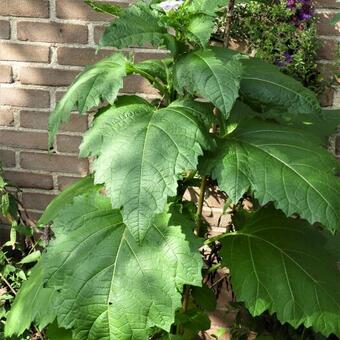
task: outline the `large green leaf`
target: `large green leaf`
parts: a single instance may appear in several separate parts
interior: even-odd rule
[[[202,154],[202,148],[210,147],[210,137],[204,124],[199,118],[198,111],[201,107],[204,113],[205,104],[186,101],[178,101],[165,108],[158,110],[147,104],[138,104],[113,108],[103,113],[96,119],[92,128],[85,134],[81,152],[83,156],[93,155],[98,157],[93,164],[96,183],[104,183],[109,194],[114,208],[122,208],[123,219],[132,234],[140,243],[147,233],[154,215],[163,211],[168,197],[176,195],[177,182],[182,172],[196,169],[198,156]]]
[[[119,18],[114,21],[106,30],[99,43],[100,47],[108,46],[120,48],[139,46],[143,46],[147,43],[149,43],[155,47],[159,47],[164,45],[170,50],[174,52],[176,48],[175,37],[169,34],[166,27],[161,25],[156,11],[152,9],[150,5],[145,3],[140,2],[125,9],[124,9]]]
[[[51,114],[49,120],[49,145],[53,144],[54,138],[61,123],[69,120],[71,111],[76,107],[80,113],[86,112],[99,104],[101,100],[107,100],[111,105],[115,100],[119,91],[123,86],[123,78],[126,74],[126,70],[128,63],[127,59],[121,53],[117,53],[100,61],[96,64],[86,67],[84,71],[79,74],[71,86],[68,91],[57,105],[55,109]]]
[[[237,202],[248,189],[252,190],[262,206],[270,201],[274,201],[277,208],[282,209],[287,216],[297,213],[303,218],[307,219],[310,223],[319,222],[332,231],[339,228],[340,216],[340,189],[339,178],[334,176],[338,163],[326,150],[307,137],[304,132],[288,127],[281,126],[277,124],[252,120],[241,123],[235,131],[219,142],[217,149],[202,161],[201,167],[205,173],[211,173],[213,178],[218,180],[220,188],[225,191],[233,201]]]
[[[266,118],[275,119],[282,124],[293,126],[301,129],[311,134],[315,137],[319,138],[323,144],[328,145],[329,137],[336,132],[337,128],[340,124],[340,109],[323,109],[320,115],[301,114],[297,116],[289,114],[282,113],[270,112],[264,114]]]
[[[253,315],[259,315],[266,310],[276,314],[281,323],[288,322],[296,327],[303,323],[307,327],[311,327],[327,336],[332,332],[340,337],[340,292],[339,288],[340,274],[336,266],[336,258],[326,250],[325,245],[330,236],[311,227],[305,222],[299,219],[287,218],[280,212],[268,207],[241,219],[236,225],[237,232],[227,234],[221,239],[223,262],[231,271],[231,278],[235,294],[238,301],[244,301],[247,307]],[[340,248],[340,244],[338,241],[336,246]]]
[[[156,326],[169,332],[177,308],[181,306],[181,292],[184,284],[201,285],[201,273],[202,261],[198,251],[192,253],[180,226],[168,226],[169,215],[163,214],[156,217],[146,235],[142,244],[138,244],[124,224],[118,210],[112,210],[110,200],[98,193],[76,197],[73,204],[62,211],[52,227],[57,238],[50,244],[44,260],[46,285],[59,291],[60,297],[57,310],[59,327],[74,328],[74,339],[110,339],[114,340],[137,339],[148,339],[148,329]]]
[[[234,104],[238,96],[239,85],[242,69],[240,62],[236,60],[232,60],[227,62],[223,62],[215,57],[213,51],[209,50],[199,50],[188,54],[179,59],[175,65],[174,75],[175,77],[175,85],[180,93],[186,91],[193,95],[198,95],[210,101],[227,117]]]
[[[9,313],[5,325],[5,336],[9,337],[22,334],[25,330],[30,328],[32,322],[40,328],[38,329],[42,329],[54,320],[56,316],[55,308],[56,294],[55,290],[50,288],[43,288],[44,281],[43,276],[43,267],[41,261],[34,267],[28,280],[23,285],[18,293]]]
[[[317,98],[312,91],[304,87],[301,83],[290,77],[282,73],[278,67],[265,62],[259,59],[253,58],[244,58],[240,60],[244,70],[241,81],[240,92],[245,98],[253,102],[263,104],[272,108],[283,109],[289,112],[297,115],[302,114],[311,114],[320,113],[321,109]],[[228,62],[234,58],[237,52],[223,48],[213,47],[213,50],[217,58],[224,62]]]
[[[77,181],[69,186],[60,194],[55,198],[50,203],[45,210],[43,214],[38,221],[38,225],[45,225],[53,221],[53,220],[62,209],[73,201],[74,197],[79,196],[87,192],[93,191],[98,191],[101,186],[94,186],[93,181],[93,175],[89,175]]]

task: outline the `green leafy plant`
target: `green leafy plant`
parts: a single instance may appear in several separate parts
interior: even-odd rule
[[[218,268],[229,267],[232,289],[238,302],[243,302],[253,316],[275,313],[279,321],[295,327],[310,327],[326,336],[333,334],[340,336],[340,274],[335,263],[339,258],[339,239],[333,235],[339,228],[340,214],[339,179],[334,176],[339,164],[326,149],[327,138],[339,120],[339,111],[322,111],[314,93],[266,62],[209,43],[218,12],[225,5],[224,1],[193,0],[189,1],[140,1],[126,8],[104,7],[90,0],[93,8],[118,16],[104,33],[99,46],[121,48],[150,45],[168,49],[172,54],[161,60],[150,60],[139,63],[119,52],[85,69],[75,80],[50,117],[49,126],[51,147],[61,122],[68,121],[73,108],[83,113],[100,106],[89,129],[84,135],[79,155],[93,158],[93,173],[71,186],[51,203],[39,221],[40,225],[51,224],[53,238],[17,296],[5,327],[5,336],[20,335],[34,322],[41,331],[48,325],[48,338],[99,339],[190,339],[209,328],[208,313],[216,307],[216,284],[210,284]],[[232,207],[232,221],[226,232],[214,238],[208,238],[202,210],[207,187],[217,185],[228,197],[226,208]],[[125,76],[132,74],[144,77],[159,91],[159,98],[151,102],[137,96],[118,95]],[[183,199],[186,189],[200,186],[198,205]],[[245,199],[253,203],[249,212],[243,208]],[[203,257],[199,250],[204,244]]]
[[[0,338],[4,338],[4,329],[11,306],[18,291],[25,281],[26,282],[31,273],[32,263],[36,262],[40,257],[41,253],[39,249],[43,243],[42,240],[35,241],[33,237],[33,221],[30,220],[21,203],[18,197],[19,189],[11,187],[8,185],[2,176],[2,171],[0,167],[0,225],[2,225],[0,229],[1,236],[5,241],[0,243]],[[28,339],[32,336],[40,336],[40,332],[32,326],[27,329],[18,339]],[[6,241],[7,234],[9,235],[8,240]]]
[[[256,1],[249,1],[244,4],[237,3],[234,10],[232,23],[230,33],[231,38],[239,44],[247,46],[247,50],[255,56],[280,67],[282,71],[300,81],[307,87],[320,94],[324,92],[325,88],[332,85],[333,79],[325,79],[319,71],[317,63],[319,44],[317,36],[316,27],[317,20],[314,14],[312,5],[312,1],[300,0],[269,0],[263,3]],[[220,20],[218,31],[223,32],[224,20],[222,15]]]

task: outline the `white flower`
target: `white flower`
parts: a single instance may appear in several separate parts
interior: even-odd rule
[[[159,5],[163,10],[167,12],[167,11],[174,10],[178,8],[182,5],[183,1],[184,0],[172,0],[168,1],[164,1],[159,4]]]

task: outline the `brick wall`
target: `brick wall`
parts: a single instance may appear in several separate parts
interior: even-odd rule
[[[36,218],[53,197],[69,183],[88,172],[88,162],[77,158],[77,151],[83,131],[87,128],[88,120],[86,116],[73,115],[71,121],[63,126],[58,136],[53,150],[47,151],[47,123],[48,115],[73,79],[86,64],[92,63],[112,52],[108,50],[100,51],[98,55],[95,54],[96,45],[105,25],[111,17],[93,12],[80,0],[0,0],[0,160],[5,167],[7,180],[23,189],[22,199],[31,215]],[[320,52],[321,64],[326,70],[328,64],[333,62],[337,45],[340,39],[340,26],[332,27],[326,22],[340,7],[334,0],[318,0],[318,14],[320,18],[319,34],[324,45]],[[126,80],[123,93],[142,93],[146,98],[157,95],[140,77],[131,77]],[[161,56],[161,52],[150,49],[135,49],[136,59],[141,60],[153,57]],[[210,199],[210,208],[206,208],[208,216],[214,221],[219,214],[219,200]],[[340,106],[339,87],[335,99],[335,104]],[[340,155],[340,136],[335,144]],[[122,5],[126,5],[129,0],[118,0]],[[334,101],[329,96],[328,104]]]

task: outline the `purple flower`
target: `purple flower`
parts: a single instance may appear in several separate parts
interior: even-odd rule
[[[291,9],[293,17],[292,15],[291,21],[296,27],[300,27],[302,23],[303,22],[308,21],[312,19],[314,15],[313,7],[311,1],[312,0],[286,0],[286,6],[290,11]]]
[[[164,1],[159,4],[160,7],[166,12],[173,10],[175,10],[182,5],[183,1],[184,0],[172,0],[168,1]]]
[[[284,54],[286,64],[290,64],[293,60],[292,56],[293,57],[287,50]]]
[[[276,60],[275,63],[276,65],[280,67],[284,67],[292,63],[293,59],[293,55],[287,51],[286,51],[281,58]]]

